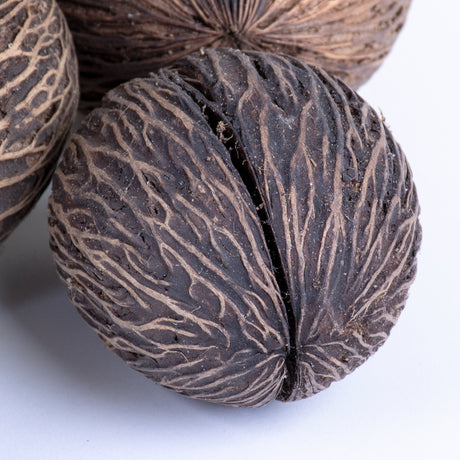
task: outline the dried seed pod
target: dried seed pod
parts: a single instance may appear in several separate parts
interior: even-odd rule
[[[402,152],[374,110],[345,85],[318,68],[309,67],[292,58],[262,53],[207,49],[145,79],[137,79],[116,88],[104,98],[103,107],[93,111],[72,138],[56,174],[50,201],[51,245],[61,274],[79,311],[110,348],[134,368],[156,382],[189,396],[236,406],[259,406],[273,399],[293,400],[313,395],[355,369],[385,341],[402,308],[415,273],[415,256],[420,242],[419,209],[411,174]]]
[[[78,104],[78,70],[72,39],[64,18],[54,0],[6,0],[0,4],[0,241],[4,240],[27,214],[49,182],[71,125]]]
[[[107,90],[122,82],[138,76],[143,76],[203,47],[229,47],[246,50],[265,51],[291,55],[309,64],[318,65],[356,88],[370,78],[390,50],[404,22],[411,0],[169,0],[139,0],[135,2],[120,0],[60,0],[75,39],[81,70],[83,99],[88,102],[99,99]]]

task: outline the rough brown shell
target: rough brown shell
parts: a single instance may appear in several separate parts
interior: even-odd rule
[[[0,3],[0,242],[8,236],[32,207],[50,180],[73,119],[78,101],[78,69],[72,40],[64,18],[54,0],[7,0]]]
[[[377,68],[390,50],[404,22],[411,0],[158,0],[59,0],[74,35],[81,68],[83,98],[87,101],[97,99],[116,84],[138,76],[144,76],[202,47],[228,47],[292,55],[307,63],[319,66],[342,79],[354,88],[365,82]]]
[[[402,310],[415,270],[415,256],[420,242],[419,209],[411,173],[402,152],[374,110],[345,85],[318,68],[311,68],[292,58],[228,50],[206,50],[146,79],[136,79],[108,93],[101,108],[93,111],[72,138],[54,179],[50,207],[51,245],[60,271],[81,314],[111,349],[131,366],[156,382],[189,396],[237,406],[259,406],[273,399],[294,400],[312,395],[354,370],[384,342]]]

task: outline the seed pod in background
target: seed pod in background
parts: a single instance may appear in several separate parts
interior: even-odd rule
[[[78,105],[78,68],[71,36],[63,16],[54,0],[6,0],[0,4],[0,243],[10,234],[36,202],[49,182],[71,126]]]
[[[81,71],[83,99],[89,106],[117,84],[139,76],[145,76],[202,47],[229,47],[245,50],[265,51],[294,56],[306,63],[319,66],[356,88],[369,79],[389,52],[405,20],[411,0],[168,0],[139,0],[135,1],[115,0],[59,0],[74,35]]]
[[[260,406],[273,399],[296,400],[317,393],[356,368],[382,345],[403,308],[415,271],[415,256],[420,243],[419,208],[411,173],[402,152],[374,110],[343,83],[318,68],[312,68],[292,58],[263,53],[211,49],[190,56],[148,78],[132,80],[107,93],[102,106],[90,113],[69,143],[54,179],[50,205],[51,244],[59,271],[78,310],[109,347],[135,369],[164,386],[188,396],[236,406]]]

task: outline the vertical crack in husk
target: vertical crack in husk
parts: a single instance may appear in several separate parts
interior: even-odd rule
[[[276,282],[280,292],[287,316],[289,335],[285,359],[286,371],[285,378],[277,398],[281,400],[288,400],[293,391],[297,381],[296,320],[291,302],[289,287],[280,252],[274,233],[263,195],[259,188],[257,178],[250,161],[249,157],[231,124],[212,101],[204,97],[200,91],[175,75],[174,82],[180,85],[201,109],[203,114],[207,121],[210,128],[229,153],[233,165],[237,171],[249,193],[261,224],[265,240],[269,253]]]

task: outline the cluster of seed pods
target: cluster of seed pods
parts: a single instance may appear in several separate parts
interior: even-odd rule
[[[81,109],[91,109],[69,141],[54,176],[49,206],[50,244],[60,274],[80,314],[108,346],[130,366],[161,385],[191,397],[227,405],[253,407],[275,400],[291,401],[311,396],[353,371],[385,342],[405,303],[416,269],[416,256],[420,243],[419,206],[411,172],[404,154],[379,116],[354,90],[372,75],[389,51],[405,19],[410,1],[362,0],[184,0],[94,1],[60,0],[76,45],[82,88]],[[0,11],[0,69],[0,218],[3,240],[31,206],[51,178],[78,103],[77,67],[71,36],[54,0],[8,0]]]

